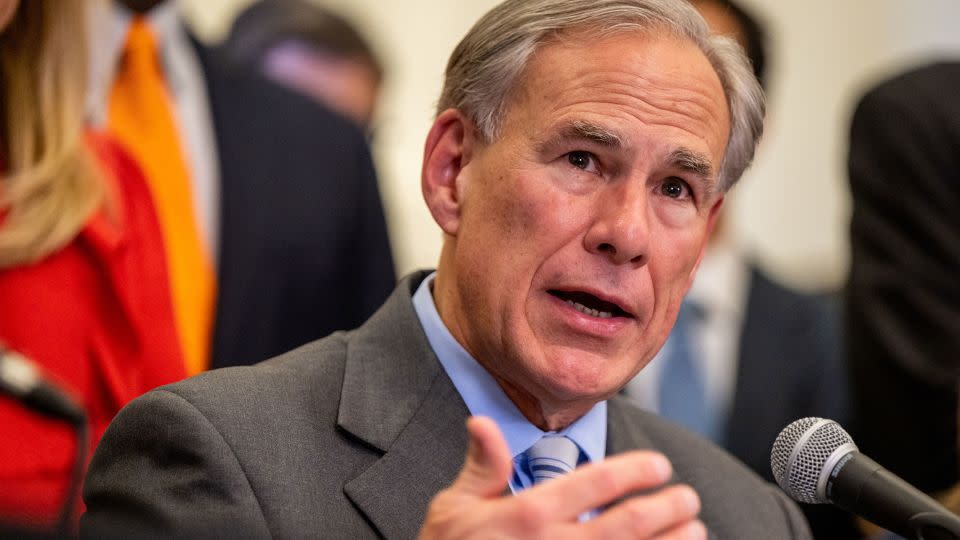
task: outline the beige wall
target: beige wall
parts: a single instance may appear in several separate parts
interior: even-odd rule
[[[772,36],[770,116],[766,136],[755,164],[728,199],[733,226],[739,237],[776,276],[805,288],[840,284],[847,264],[846,229],[849,211],[845,172],[846,132],[854,100],[869,82],[931,55],[960,57],[960,33],[955,30],[960,17],[960,1],[946,0],[741,0],[766,20]],[[439,252],[440,234],[420,198],[419,175],[422,144],[429,126],[447,55],[466,30],[496,0],[330,0],[324,3],[341,10],[359,24],[385,58],[390,73],[378,125],[375,149],[399,272],[434,265]],[[200,35],[212,41],[223,35],[234,13],[249,0],[179,0]]]

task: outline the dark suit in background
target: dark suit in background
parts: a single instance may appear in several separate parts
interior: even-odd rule
[[[826,294],[808,294],[789,289],[767,277],[756,266],[751,266],[746,309],[739,344],[739,358],[733,402],[726,426],[725,446],[733,454],[768,480],[774,481],[770,466],[770,450],[777,435],[788,423],[805,416],[819,416],[833,419],[843,424],[848,412],[845,368],[841,360],[840,316],[838,299]]]
[[[809,416],[830,418],[846,426],[849,418],[847,369],[842,357],[841,310],[839,298],[833,295],[800,292],[786,287],[769,278],[756,267],[751,265],[746,312],[739,344],[739,359],[733,403],[726,426],[724,447],[770,482],[774,481],[770,464],[771,447],[779,432],[794,420]],[[831,506],[801,504],[815,538],[834,539],[859,537],[848,514]]]
[[[206,82],[219,157],[221,184],[221,217],[218,295],[211,367],[255,363],[338,330],[357,327],[385,300],[396,280],[377,182],[365,136],[348,120],[296,93],[269,81],[250,68],[224,62],[218,52],[196,44]]]
[[[853,202],[851,229],[852,260],[848,286],[846,318],[856,423],[853,435],[862,450],[903,478],[928,492],[947,488],[958,481],[958,389],[960,385],[960,136],[960,64],[941,64],[924,67],[889,80],[865,94],[853,115],[849,154],[849,171]]]
[[[410,300],[425,273],[404,280],[379,312],[358,330],[334,335],[257,366],[216,371],[147,394],[120,413],[108,431],[90,467],[84,491],[88,510],[82,521],[83,535],[95,537],[149,532],[164,536],[209,536],[217,532],[242,537],[415,538],[432,497],[452,482],[462,465],[468,444],[463,424],[470,413],[430,347]],[[807,538],[803,517],[779,489],[765,483],[713,445],[650,414],[639,411],[621,396],[609,400],[607,455],[638,448],[654,448],[664,453],[674,465],[674,482],[685,482],[697,490],[704,506],[699,516],[716,539]]]
[[[210,341],[210,367],[255,363],[338,330],[355,328],[373,313],[393,288],[396,279],[376,176],[365,134],[349,120],[314,101],[263,77],[256,66],[232,63],[221,49],[204,46],[190,34],[171,0],[116,0],[91,6],[92,65],[91,119],[109,126],[109,101],[122,67],[133,21],[142,20],[151,30],[184,154],[203,163],[188,162],[193,201],[198,216],[217,216],[204,222],[205,242],[216,251],[217,291]],[[207,200],[199,194],[210,191]]]

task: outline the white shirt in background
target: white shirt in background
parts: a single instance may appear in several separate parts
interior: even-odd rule
[[[175,121],[181,135],[182,149],[191,178],[197,223],[215,265],[218,257],[220,202],[220,178],[216,144],[206,85],[199,59],[177,11],[175,2],[167,1],[158,5],[145,15],[158,43],[162,65],[173,102]],[[94,128],[104,129],[108,119],[109,98],[129,28],[134,15],[128,8],[114,1],[90,2],[88,17],[91,56],[87,110],[88,120]]]

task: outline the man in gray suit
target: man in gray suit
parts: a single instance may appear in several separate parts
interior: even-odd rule
[[[92,535],[303,537],[467,537],[808,538],[806,523],[790,501],[711,443],[635,408],[615,395],[661,347],[693,276],[724,195],[750,161],[762,126],[763,96],[741,52],[729,41],[709,37],[702,19],[682,0],[509,0],[480,19],[451,55],[436,118],[425,145],[422,182],[425,201],[445,236],[437,271],[408,275],[381,309],[358,330],[333,335],[255,367],[219,370],[149,393],[123,410],[102,439],[86,482],[83,533]]]

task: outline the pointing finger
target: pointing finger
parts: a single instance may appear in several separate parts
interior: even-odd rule
[[[473,417],[467,420],[467,428],[470,439],[468,451],[464,465],[459,475],[449,490],[458,493],[474,495],[487,498],[501,496],[506,487],[512,472],[512,458],[506,442],[498,427],[491,419],[484,417]]]
[[[544,506],[551,508],[552,515],[562,520],[574,520],[584,512],[599,508],[635,491],[648,489],[664,484],[670,477],[672,469],[668,460],[659,453],[644,451],[640,451],[618,455],[600,462],[583,466],[564,476],[539,485],[521,493],[517,497],[537,497]]]

